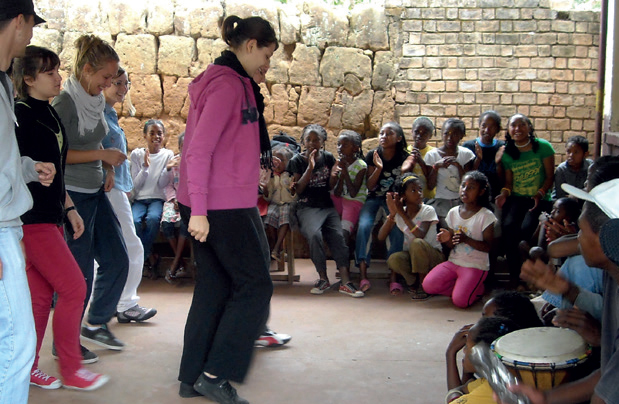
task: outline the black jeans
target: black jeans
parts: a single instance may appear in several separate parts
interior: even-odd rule
[[[191,237],[197,264],[195,289],[185,328],[184,345],[178,380],[192,385],[203,371],[238,383],[243,381],[249,368],[256,337],[263,331],[268,316],[273,287],[269,272],[270,256],[268,243],[257,208],[218,210],[208,212],[209,232],[206,242],[202,243]],[[182,220],[188,224],[191,209],[179,204]]]
[[[520,271],[523,261],[519,249],[519,243],[523,240],[529,241],[534,233],[539,223],[539,217],[542,211],[549,212],[552,208],[552,201],[541,200],[535,210],[530,211],[534,204],[534,200],[531,197],[509,196],[502,209],[502,243],[504,247],[510,274],[510,278],[515,281],[519,280]]]

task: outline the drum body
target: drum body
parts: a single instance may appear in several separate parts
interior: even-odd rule
[[[541,390],[548,390],[574,379],[577,373],[576,368],[585,361],[591,353],[591,347],[574,330],[552,327],[537,327],[515,331],[497,339],[490,347],[512,373],[526,384],[533,386]]]

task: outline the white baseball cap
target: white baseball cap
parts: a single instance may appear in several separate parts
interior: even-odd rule
[[[565,183],[561,185],[562,189],[568,193],[580,199],[594,203],[607,215],[612,219],[619,218],[619,178],[599,184],[589,192],[583,190]]]

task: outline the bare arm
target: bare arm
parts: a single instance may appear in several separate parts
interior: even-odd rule
[[[490,252],[494,238],[494,224],[491,224],[485,228],[483,232],[483,240],[477,240],[473,239],[468,236],[463,232],[456,233],[453,237],[453,244],[456,245],[462,243],[467,244],[476,250],[484,252]]]

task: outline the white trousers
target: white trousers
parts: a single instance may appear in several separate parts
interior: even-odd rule
[[[144,252],[142,244],[136,233],[132,214],[131,205],[125,192],[114,188],[106,194],[121,225],[123,237],[125,242],[129,259],[129,269],[126,283],[117,307],[117,312],[123,312],[131,308],[137,304],[140,298],[137,294],[137,289],[141,281],[144,261]]]

